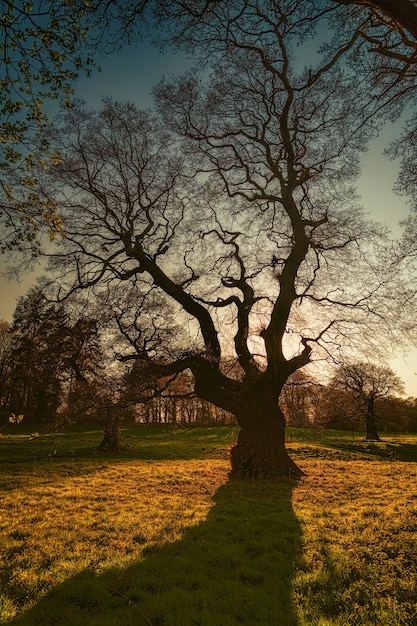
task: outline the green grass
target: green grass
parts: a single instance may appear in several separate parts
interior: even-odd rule
[[[237,428],[230,426],[173,429],[169,427],[137,427],[121,429],[120,441],[122,448],[122,453],[113,457],[113,462],[139,459],[143,460],[174,459],[182,460],[189,459],[201,459],[216,456],[225,458],[226,447],[232,445],[236,438]],[[16,463],[50,460],[54,458],[79,460],[103,457],[103,454],[96,450],[103,436],[99,430],[77,429],[64,432],[29,433],[17,428],[10,427],[9,432],[0,437],[0,464],[7,462]]]
[[[378,444],[368,444],[350,433],[322,432],[320,438],[312,431],[289,429],[288,448],[307,476],[296,484],[286,481],[228,481],[228,450],[237,433],[233,427],[176,429],[139,427],[122,431],[123,452],[119,455],[96,452],[102,433],[87,429],[32,437],[16,429],[0,439],[0,623],[18,626],[101,626],[114,625],[230,626],[240,624],[259,626],[415,626],[417,622],[417,436],[391,437]]]

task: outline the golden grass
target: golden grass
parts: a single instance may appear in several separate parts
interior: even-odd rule
[[[292,486],[274,481],[248,483],[243,487],[228,485],[228,458],[151,461],[89,460],[66,462],[55,460],[37,464],[19,465],[1,475],[0,538],[0,623],[9,623],[15,616],[38,603],[49,592],[85,571],[98,580],[113,568],[119,571],[131,567],[129,587],[117,593],[126,595],[126,606],[135,604],[135,564],[146,563],[141,576],[158,578],[158,568],[175,568],[176,550],[157,561],[167,545],[178,546],[179,563],[188,552],[187,571],[192,572],[191,561],[206,557],[216,576],[229,576],[226,554],[229,544],[237,592],[231,602],[249,602],[239,621],[251,625],[257,601],[260,609],[256,626],[280,626],[284,624],[300,626],[417,626],[417,463],[366,459],[337,451],[338,458],[315,458],[314,454],[333,455],[333,450],[295,444],[291,447],[307,477]],[[285,580],[275,582],[277,600],[288,582],[293,607],[285,622],[270,623],[274,604],[262,598],[262,586],[274,584],[268,577],[280,576],[281,564],[262,573],[264,555],[270,551],[272,561],[290,561]],[[144,605],[155,611],[155,621],[148,617],[134,624],[217,624],[207,608],[211,600],[205,600],[204,622],[197,617],[176,621],[175,611],[161,617],[162,605],[151,586]],[[179,592],[183,584],[199,590],[208,584],[201,572],[184,574],[179,565],[178,572],[170,569],[174,595],[189,608],[198,592]],[[107,623],[105,613],[97,615],[97,624],[130,623],[122,611],[119,623],[114,612]],[[206,555],[200,551],[205,544],[214,552]],[[197,541],[190,530],[199,528]],[[88,620],[63,624],[90,624]],[[220,599],[219,590],[214,584],[213,591]],[[236,623],[224,616],[224,624]]]
[[[98,574],[110,567],[125,567],[165,543],[179,540],[187,529],[205,519],[212,505],[212,496],[227,479],[228,465],[225,461],[210,460],[206,461],[191,461],[133,462],[104,465],[83,475],[71,475],[57,479],[49,468],[39,468],[29,477],[15,477],[11,474],[2,476],[12,487],[4,493],[0,514],[1,587],[15,602],[13,608],[9,603],[3,619],[13,617],[17,608],[26,607],[50,588],[87,568]]]
[[[293,507],[302,529],[302,557],[294,583],[294,593],[301,624],[328,624],[344,626],[348,624],[370,624],[392,626],[417,624],[417,491],[416,486],[417,464],[366,460],[332,461],[322,460],[303,460],[302,467],[307,474],[293,492]]]

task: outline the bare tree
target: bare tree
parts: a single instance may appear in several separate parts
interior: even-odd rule
[[[349,36],[353,26],[364,43],[356,60],[358,71],[367,74],[371,83],[380,85],[377,97],[382,115],[392,120],[398,119],[402,113],[407,118],[401,131],[386,151],[390,156],[401,163],[400,174],[394,189],[398,193],[409,197],[415,206],[417,183],[415,163],[417,156],[417,119],[414,107],[417,83],[417,4],[415,0],[333,0],[333,2],[343,5],[342,12],[337,18],[340,28],[335,39],[336,45],[340,45],[340,40]]]
[[[404,391],[404,385],[398,376],[389,368],[371,363],[361,362],[343,364],[339,367],[333,379],[333,384],[337,387],[351,394],[356,412],[363,415],[365,419],[366,431],[366,439],[372,441],[379,441],[379,437],[377,425],[377,416],[376,405],[377,401],[395,394],[402,394]]]
[[[395,326],[383,324],[393,300],[385,300],[389,277],[381,278],[373,246],[381,230],[363,217],[350,183],[358,173],[358,156],[374,129],[368,118],[373,96],[342,58],[356,46],[356,35],[332,57],[321,58],[315,68],[301,68],[294,50],[308,37],[314,17],[298,3],[285,13],[275,3],[265,8],[248,1],[243,14],[232,21],[227,13],[214,24],[226,49],[217,58],[211,73],[162,83],[156,91],[160,116],[139,112],[131,105],[107,101],[101,113],[90,112],[80,104],[63,114],[50,131],[62,160],[43,176],[45,195],[54,199],[65,217],[66,245],[51,262],[59,274],[58,297],[82,288],[102,290],[112,283],[131,285],[142,295],[130,303],[133,312],[159,290],[161,301],[171,302],[177,323],[188,338],[179,346],[168,333],[171,321],[153,312],[154,333],[172,344],[164,362],[154,357],[152,341],[130,342],[131,351],[122,358],[140,358],[160,377],[189,369],[193,374],[195,394],[235,415],[241,428],[231,459],[234,476],[273,476],[300,472],[285,450],[285,420],[277,402],[284,384],[294,372],[311,362],[314,354],[325,355],[343,343],[362,345]],[[221,359],[233,355],[239,365],[240,376],[226,374]]]

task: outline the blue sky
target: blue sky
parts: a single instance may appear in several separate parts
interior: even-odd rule
[[[132,49],[127,49],[99,61],[103,69],[100,73],[94,73],[89,77],[80,77],[75,86],[75,95],[84,98],[90,106],[97,108],[101,106],[102,96],[110,95],[119,100],[129,100],[141,108],[149,108],[152,104],[152,89],[164,75],[181,74],[189,67],[186,58],[180,55],[162,54],[156,51],[148,44],[142,44]],[[398,125],[388,124],[380,137],[372,143],[368,152],[363,161],[363,171],[359,184],[359,189],[365,209],[376,219],[384,222],[394,231],[399,232],[399,222],[407,215],[407,206],[405,200],[395,195],[392,190],[397,174],[397,166],[383,154],[384,146],[398,134]],[[11,321],[17,298],[24,294],[33,283],[39,270],[21,275],[19,280],[8,281],[0,276],[0,318]],[[398,358],[392,361],[392,365],[406,384],[406,394],[417,397],[417,349],[410,353],[406,359]]]
[[[167,53],[163,54],[157,51],[149,44],[142,44],[132,48],[128,48],[110,56],[105,57],[97,63],[102,66],[102,72],[96,72],[89,77],[80,77],[75,86],[76,94],[84,98],[92,107],[100,107],[102,96],[111,95],[116,99],[124,101],[128,100],[133,102],[141,108],[147,108],[153,104],[152,89],[160,80],[163,76],[178,75],[183,73],[189,67],[189,63],[184,55]]]

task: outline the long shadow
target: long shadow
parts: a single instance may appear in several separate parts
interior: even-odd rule
[[[296,626],[298,622],[291,601],[291,584],[300,551],[300,527],[291,505],[292,485],[285,481],[270,481],[248,482],[231,481],[217,491],[213,507],[204,522],[188,530],[180,541],[163,546],[123,570],[109,570],[100,576],[86,570],[53,589],[25,614],[9,623],[15,626],[106,626],[110,625],[129,626],[189,626],[193,625],[216,626],[235,626],[239,624],[254,626]]]

